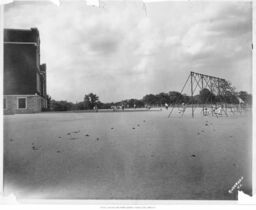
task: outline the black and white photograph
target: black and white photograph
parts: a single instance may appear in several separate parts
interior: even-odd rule
[[[129,200],[134,201],[145,200],[170,201],[174,200],[213,201],[237,201],[239,192],[249,196],[253,195],[252,177],[253,151],[252,145],[253,133],[252,119],[253,83],[252,55],[253,49],[253,3],[249,1],[169,1],[126,0],[26,1],[18,0],[4,4],[2,17],[3,75],[3,196],[14,195],[17,199],[68,200]]]

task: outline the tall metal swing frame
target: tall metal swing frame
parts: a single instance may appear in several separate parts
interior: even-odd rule
[[[202,90],[205,88],[209,89],[210,91],[216,95],[223,96],[225,96],[227,89],[232,90],[232,89],[230,86],[230,85],[225,79],[209,75],[198,73],[191,71],[180,93],[182,94],[189,81],[190,81],[190,90],[192,102],[191,106],[192,110],[192,118],[194,118],[194,112],[195,108],[194,101],[194,96],[195,92],[197,89],[198,87],[201,91]],[[168,116],[168,118],[170,117],[175,107],[176,106],[173,106]]]

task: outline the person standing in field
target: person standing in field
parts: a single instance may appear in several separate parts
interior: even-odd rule
[[[183,106],[178,110],[179,112],[182,116],[183,117],[185,110],[186,112],[186,107],[185,103],[180,104]]]
[[[167,111],[169,106],[167,103],[166,104],[165,102],[165,107]]]
[[[95,112],[98,112],[98,108],[96,104],[93,108]]]
[[[136,109],[136,104],[134,104],[134,109]]]
[[[219,118],[217,117],[222,115],[222,111],[223,111],[222,105],[220,105],[220,107],[219,105],[215,111],[215,114],[217,118]]]

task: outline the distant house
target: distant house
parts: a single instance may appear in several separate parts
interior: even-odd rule
[[[42,109],[47,108],[47,102],[46,98],[47,94],[46,89],[46,64],[40,64],[40,43],[39,32],[36,28],[32,28],[28,30],[14,29],[4,29],[4,114],[27,113],[33,113],[42,111]]]

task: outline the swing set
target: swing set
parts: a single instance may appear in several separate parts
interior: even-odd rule
[[[191,103],[190,106],[192,111],[191,113],[193,119],[195,115],[195,109],[199,106],[194,103],[195,94],[198,90],[200,91],[204,89],[208,89],[209,93],[206,98],[206,101],[210,101],[210,104],[206,105],[207,104],[202,104],[202,109],[201,113],[205,116],[209,116],[211,115],[217,117],[224,116],[228,116],[228,104],[226,100],[227,94],[231,94],[235,96],[236,95],[230,83],[225,80],[225,79],[209,75],[193,72],[191,71],[180,93],[182,94],[185,88],[188,87],[190,88]],[[183,102],[182,106],[178,108],[178,112],[183,117],[187,107]],[[213,94],[222,100],[217,103],[212,101],[212,96]],[[170,118],[175,108],[178,104],[175,102],[168,116]],[[239,106],[234,110],[241,111],[241,105],[239,100]],[[233,106],[230,106],[230,111],[234,114]]]

